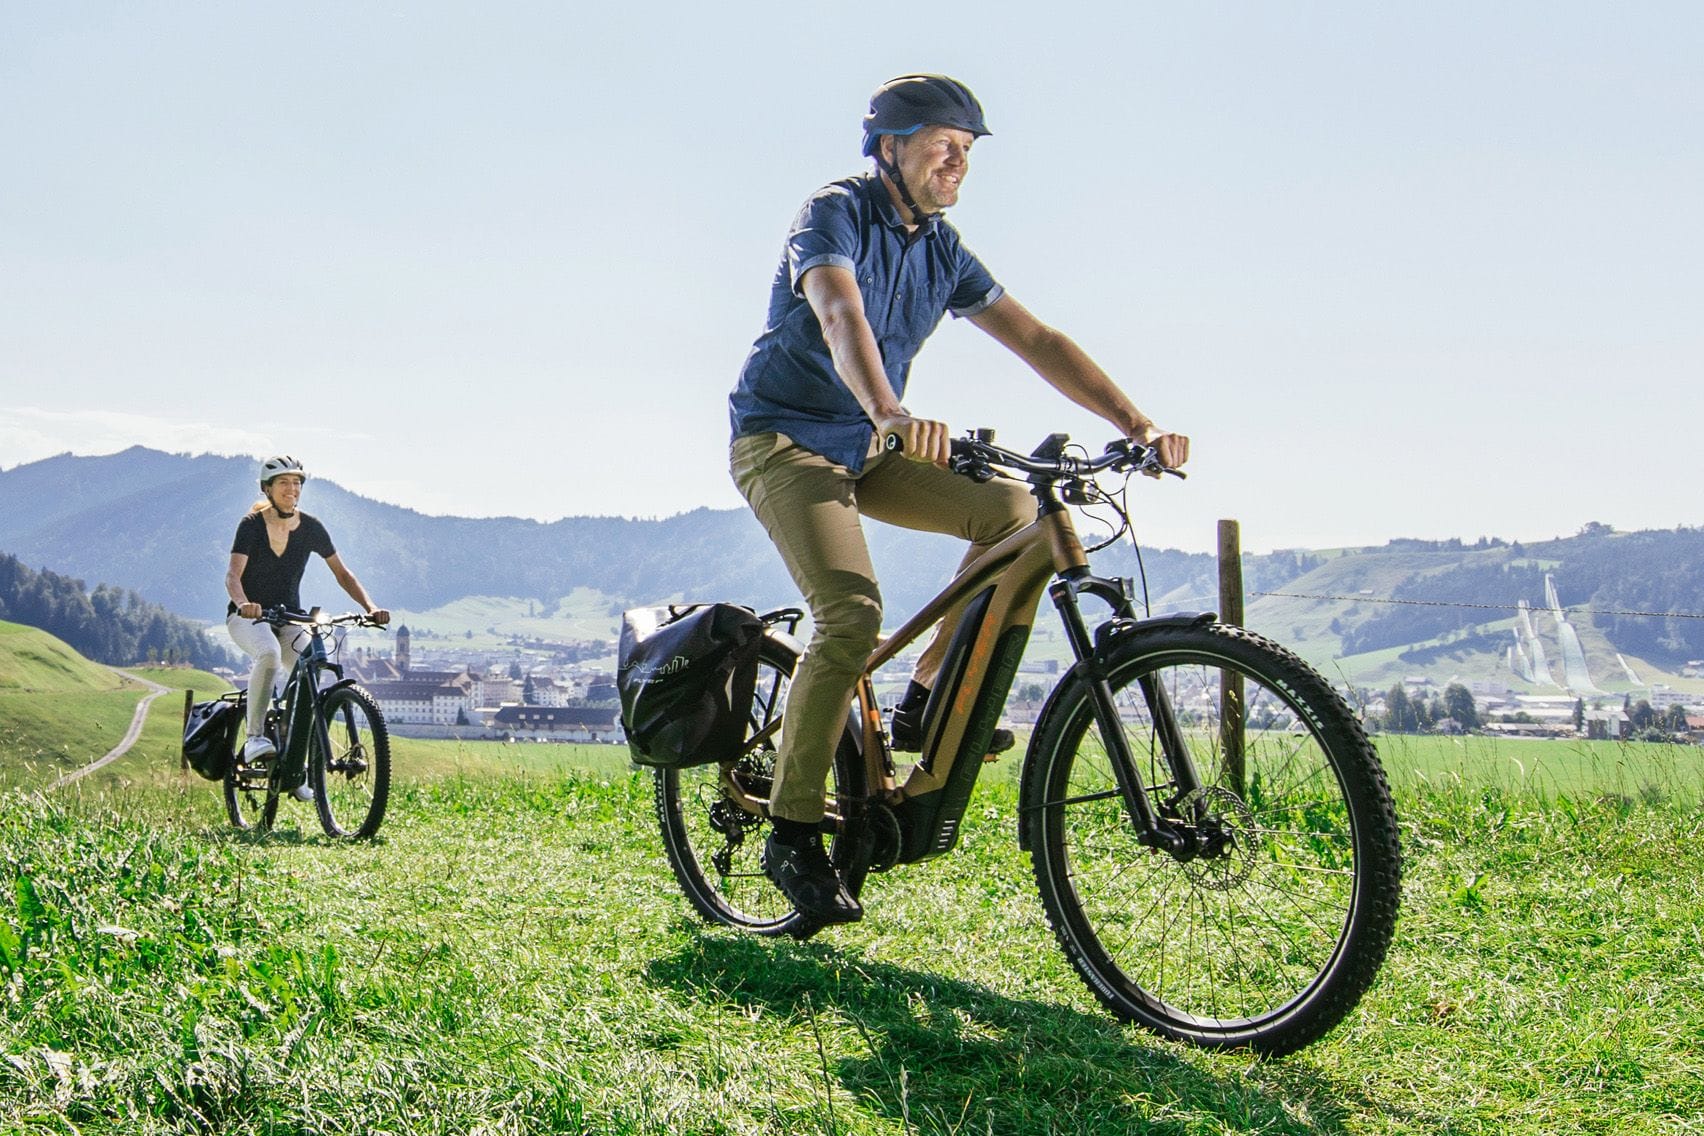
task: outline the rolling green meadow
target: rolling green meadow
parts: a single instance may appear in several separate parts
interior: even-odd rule
[[[140,744],[110,767],[49,793],[41,788],[117,741],[141,689],[0,624],[0,1125],[3,1133],[1704,1133],[1704,753],[1691,747],[1435,738],[1379,738],[1402,820],[1406,864],[1403,914],[1388,964],[1362,1006],[1324,1042],[1281,1061],[1189,1050],[1120,1024],[1101,1011],[1054,946],[1015,836],[1017,758],[989,766],[953,856],[871,878],[865,922],[802,942],[757,940],[703,925],[689,912],[659,851],[648,774],[634,771],[619,747],[396,741],[397,786],[379,839],[356,847],[326,842],[309,806],[286,802],[275,834],[248,838],[226,825],[216,786],[177,769],[178,694],[157,700]],[[213,676],[156,668],[142,676],[205,697],[221,689]]]

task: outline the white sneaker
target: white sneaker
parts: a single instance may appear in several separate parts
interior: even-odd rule
[[[298,801],[307,802],[312,802],[315,797],[314,790],[308,784],[304,783],[291,790],[291,796]]]
[[[252,763],[274,755],[276,751],[276,747],[272,741],[263,735],[255,735],[248,737],[243,749],[243,762]]]

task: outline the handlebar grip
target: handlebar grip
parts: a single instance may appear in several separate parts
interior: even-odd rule
[[[904,442],[900,435],[891,432],[885,435],[883,446],[884,451],[888,453],[903,453],[904,449]]]

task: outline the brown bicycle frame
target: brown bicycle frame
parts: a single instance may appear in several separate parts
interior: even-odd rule
[[[1026,640],[1043,590],[1055,574],[1087,572],[1088,563],[1067,509],[1037,501],[1042,510],[1036,520],[964,567],[945,588],[870,653],[854,693],[860,710],[861,746],[872,794],[893,804],[943,788],[958,757],[971,714],[987,680],[997,646],[1011,628],[1024,628]],[[982,613],[949,709],[929,720],[919,759],[903,784],[898,783],[873,686],[873,674],[942,619],[956,604],[966,604],[991,586],[993,591]],[[767,801],[752,797],[733,777],[732,763],[723,766],[722,784],[730,799],[747,812],[767,816]],[[768,738],[783,726],[784,714],[746,742],[749,750]],[[830,800],[828,820],[839,823]]]

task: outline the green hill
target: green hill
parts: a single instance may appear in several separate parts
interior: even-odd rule
[[[82,694],[119,689],[124,683],[110,668],[89,661],[59,639],[45,632],[20,624],[0,621],[0,695],[21,694]]]
[[[88,660],[55,637],[31,627],[0,620],[0,788],[37,788],[107,752],[121,740],[146,689],[138,682]],[[181,699],[168,695],[155,702],[146,730],[128,758],[176,768]],[[148,667],[135,670],[140,677],[176,689],[193,689],[199,699],[230,689],[225,681],[205,672],[184,668]]]
[[[1634,619],[1615,614],[1623,606],[1695,608],[1682,589],[1671,594],[1639,589],[1652,571],[1684,575],[1696,561],[1697,535],[1688,530],[1667,534],[1591,533],[1533,548],[1497,543],[1465,548],[1454,542],[1393,542],[1386,547],[1335,551],[1297,578],[1265,591],[1251,584],[1246,623],[1291,647],[1328,675],[1363,686],[1383,687],[1409,676],[1424,675],[1436,682],[1482,680],[1525,693],[1558,693],[1558,685],[1525,682],[1511,671],[1505,655],[1515,640],[1515,603],[1525,600],[1555,679],[1564,678],[1557,621],[1545,604],[1544,579],[1552,576],[1577,634],[1593,682],[1606,698],[1646,697],[1652,684],[1704,695],[1704,681],[1679,674],[1685,658],[1697,657],[1691,621]],[[1681,627],[1665,640],[1653,635],[1666,623]]]
[[[1516,601],[1525,601],[1554,668],[1561,662],[1544,582],[1550,576],[1580,638],[1593,683],[1610,697],[1660,683],[1684,692],[1704,691],[1704,684],[1678,673],[1704,656],[1704,528],[1624,533],[1592,523],[1571,536],[1533,542],[1392,539],[1386,546],[1244,554],[1247,624],[1293,648],[1326,673],[1366,686],[1384,686],[1409,675],[1489,681],[1536,691],[1558,688],[1520,682],[1506,664]],[[673,598],[738,600],[764,609],[799,602],[780,559],[747,509],[699,510],[660,520],[580,516],[546,524],[525,519],[436,517],[358,497],[322,478],[314,480],[308,507],[331,526],[371,592],[418,636],[418,651],[571,643],[584,662],[586,641],[612,638],[621,607]],[[220,588],[232,524],[253,495],[252,465],[239,459],[170,455],[139,448],[103,457],[62,456],[0,472],[0,546],[23,562],[131,589],[173,610],[216,618],[226,603]],[[872,525],[869,534],[890,622],[895,627],[942,585],[960,550],[947,538]],[[1129,545],[1115,543],[1092,557],[1098,574],[1142,576],[1156,611],[1211,609],[1218,606],[1214,556],[1146,548],[1139,562]],[[1063,661],[1064,647],[1044,610],[1031,647],[1030,662]],[[303,583],[308,603],[340,603],[324,565],[315,561]],[[384,652],[383,636],[359,643]]]
[[[594,589],[581,587],[550,603],[519,597],[467,596],[430,610],[393,610],[393,623],[407,625],[417,644],[436,650],[462,644],[485,649],[516,639],[539,639],[559,643],[614,640],[619,626],[623,602]]]

